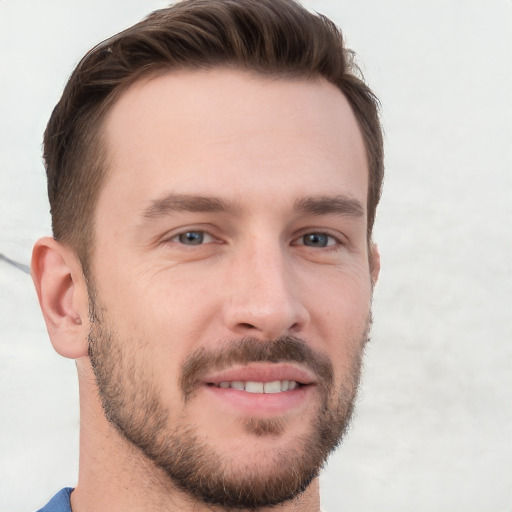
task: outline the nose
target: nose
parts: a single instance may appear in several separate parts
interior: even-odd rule
[[[264,341],[291,334],[298,335],[306,326],[309,320],[309,313],[299,289],[299,284],[294,273],[293,266],[286,256],[286,248],[281,248],[277,242],[273,248],[260,243],[258,247],[253,246],[239,255],[231,262],[226,281],[225,298],[223,311],[225,327],[238,336],[254,337]]]

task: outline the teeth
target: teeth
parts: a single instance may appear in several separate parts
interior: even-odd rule
[[[263,389],[264,393],[277,393],[281,392],[281,381],[271,381],[273,382],[268,382],[263,385]]]
[[[245,390],[245,383],[241,381],[234,381],[230,383],[230,387],[234,389],[241,390]]]
[[[264,384],[260,382],[256,382],[248,381],[245,384],[245,391],[251,393],[263,393],[264,391]]]
[[[218,387],[226,389],[226,388],[230,388],[238,390],[242,390],[251,393],[277,393],[296,389],[300,385],[295,381],[290,381],[286,380],[280,381],[266,382],[265,383],[252,381],[224,381],[219,383]]]

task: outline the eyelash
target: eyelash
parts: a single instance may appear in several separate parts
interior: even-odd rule
[[[339,249],[339,247],[345,245],[339,238],[327,232],[311,230],[304,233],[292,241],[291,245],[295,246],[312,247],[310,248],[322,249],[325,251],[333,251]],[[185,247],[191,247],[214,243],[218,243],[218,239],[207,231],[203,229],[189,229],[175,234],[171,237],[167,238],[162,242],[166,243],[171,242],[176,243]],[[321,246],[307,245],[304,239],[308,236],[327,237],[327,242],[325,246]],[[201,235],[199,243],[195,244],[194,243],[186,244],[180,238],[189,234],[197,234]],[[208,237],[212,239],[211,241],[204,241],[204,237]],[[334,241],[334,243],[330,243],[330,241]]]
[[[207,231],[202,229],[189,229],[182,232],[175,234],[171,237],[167,238],[164,242],[172,242],[177,243],[181,245],[186,246],[204,245],[205,243],[214,243],[217,239]],[[185,244],[180,238],[181,237],[189,235],[190,234],[200,234],[201,238],[200,243],[195,244],[193,243],[189,244]],[[204,237],[208,237],[212,239],[211,241],[205,241],[203,239]]]
[[[344,245],[341,240],[337,237],[327,232],[321,231],[308,231],[300,236],[294,240],[293,245],[324,249],[325,251],[335,250]],[[305,242],[306,237],[326,237],[327,241],[325,246],[321,246],[307,245]],[[333,241],[335,243],[329,243],[329,241]],[[296,241],[300,241],[299,243]]]

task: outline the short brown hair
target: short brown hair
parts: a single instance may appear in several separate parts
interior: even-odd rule
[[[54,237],[72,246],[80,257],[85,270],[94,240],[94,211],[105,174],[108,151],[101,136],[102,121],[111,106],[130,85],[143,77],[178,69],[207,69],[224,66],[250,71],[265,76],[313,79],[323,77],[338,87],[348,99],[361,129],[366,149],[369,171],[367,236],[370,240],[383,180],[383,150],[382,133],[378,112],[378,100],[362,79],[351,51],[345,48],[341,31],[325,16],[310,13],[293,0],[185,0],[167,8],[153,12],[144,20],[98,45],[85,55],[72,74],[52,114],[44,135],[44,158],[46,167]]]

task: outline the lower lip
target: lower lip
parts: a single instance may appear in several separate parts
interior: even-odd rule
[[[302,386],[294,390],[277,393],[252,393],[240,390],[229,388],[222,388],[214,386],[203,386],[211,398],[215,400],[216,404],[235,409],[239,412],[247,416],[271,416],[285,413],[298,408],[305,403],[312,390],[313,386]]]

